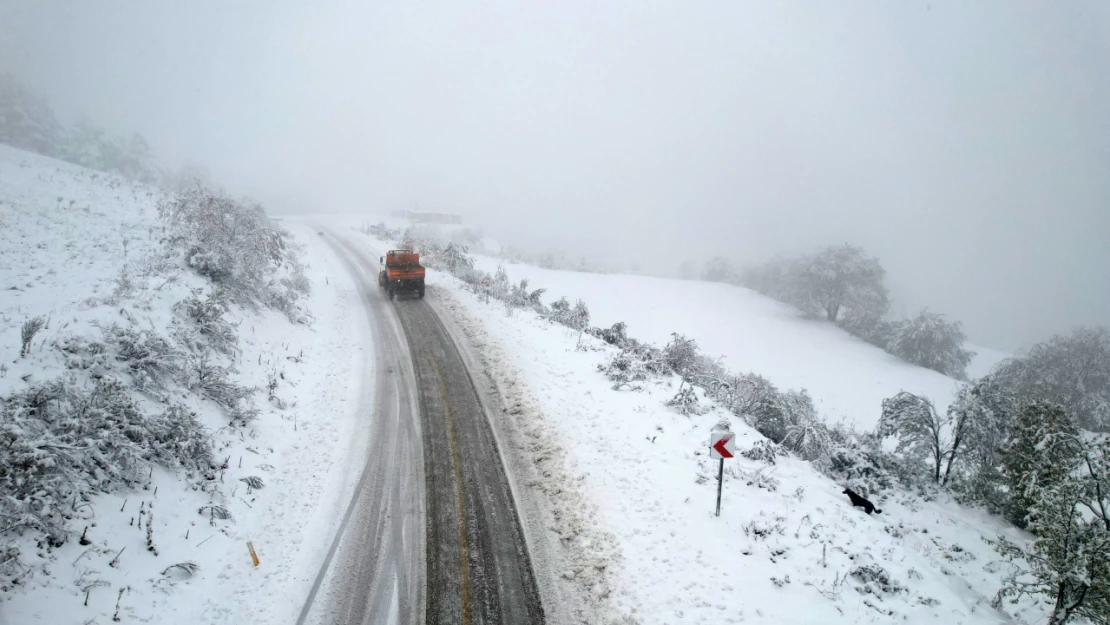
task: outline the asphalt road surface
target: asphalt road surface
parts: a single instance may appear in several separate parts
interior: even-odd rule
[[[375,392],[362,408],[373,422],[368,460],[350,507],[301,615],[300,624],[313,610],[324,615],[322,622],[363,625],[389,623],[404,625],[543,625],[544,614],[517,511],[493,433],[469,373],[453,341],[434,311],[421,299],[399,297],[392,302],[376,284],[378,261],[363,246],[334,235],[324,235],[359,285],[360,296],[372,326],[375,349]],[[325,597],[316,595],[326,577],[331,581]]]

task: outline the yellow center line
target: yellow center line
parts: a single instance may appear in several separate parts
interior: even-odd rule
[[[461,466],[451,407],[448,400],[447,391],[441,373],[435,360],[428,349],[425,349],[425,353],[434,370],[443,400],[450,435],[456,481],[460,533],[462,609],[463,615],[463,625],[470,625],[467,548],[466,533],[466,525],[462,487]]]

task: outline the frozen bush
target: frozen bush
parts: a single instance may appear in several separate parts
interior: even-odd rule
[[[201,290],[195,289],[189,297],[177,303],[173,309],[185,317],[196,332],[206,340],[208,346],[223,354],[238,353],[238,338],[235,327],[224,318],[228,312],[226,298],[222,291],[217,291],[201,298]],[[194,341],[187,341],[188,337],[183,337],[195,351],[202,350],[203,346]]]
[[[695,341],[683,335],[676,333],[671,333],[672,339],[663,349],[664,359],[668,367],[676,373],[683,376],[688,374],[698,355],[698,349]]]
[[[896,324],[873,312],[867,311],[857,311],[849,310],[837,323],[842,328],[849,333],[860,338],[881,349],[887,350],[894,336],[896,329]]]
[[[153,391],[163,389],[167,382],[177,379],[181,372],[181,363],[183,355],[173,343],[151,330],[137,329],[131,326],[125,327],[113,323],[107,326],[100,326],[107,352],[112,353],[116,361],[124,364],[134,381],[135,385],[141,389]]]
[[[207,468],[211,462],[210,439],[191,411],[174,404],[158,415],[145,414],[120,381],[107,378],[96,381],[92,388],[84,388],[67,379],[54,380],[0,399],[0,514],[10,520],[8,529],[26,528],[46,533],[55,545],[63,539],[67,517],[93,494],[137,486],[146,480],[151,463],[166,467]]]
[[[564,296],[559,300],[552,304],[549,315],[550,319],[560,324],[581,332],[588,328],[590,317],[589,309],[582,300],[577,300],[572,308]]]
[[[765,439],[756,441],[751,448],[740,452],[743,457],[770,465],[775,465],[778,458],[786,455],[786,451],[782,447]]]
[[[830,451],[827,464],[821,467],[832,478],[865,496],[889,489],[897,482],[910,483],[903,471],[897,459],[883,451],[874,436],[866,434],[861,435],[849,430],[834,428],[830,429]]]
[[[467,256],[468,250],[468,246],[456,243],[449,243],[442,251],[435,260],[438,264],[451,273],[457,275],[465,270],[473,269],[474,265],[473,259]]]
[[[687,416],[701,414],[703,410],[699,402],[696,392],[692,386],[686,386],[679,389],[675,396],[665,402],[666,406],[677,408],[682,414]]]
[[[529,281],[526,278],[521,280],[519,284],[511,289],[506,303],[515,308],[529,308],[541,314],[545,313],[546,310],[542,302],[542,295],[547,290],[542,288],[530,291],[528,287]]]
[[[863,594],[887,595],[907,592],[907,588],[892,578],[886,570],[876,564],[867,564],[854,567],[848,574],[862,584],[858,589]]]
[[[26,357],[30,352],[31,344],[36,334],[45,327],[46,321],[44,317],[40,316],[36,316],[23,323],[21,330],[21,357]]]
[[[777,395],[778,391],[777,387],[767,379],[757,374],[750,373],[727,377],[725,383],[729,385],[724,394],[724,400],[729,409],[735,414],[742,416],[748,415]]]
[[[587,332],[609,344],[619,347],[624,347],[628,340],[626,331],[627,325],[623,322],[617,322],[608,329],[594,328],[589,328]],[[561,302],[566,302],[565,297]]]
[[[245,305],[267,305],[281,310],[294,320],[299,316],[295,303],[309,293],[309,285],[299,261],[299,249],[288,241],[288,234],[274,226],[259,204],[234,199],[222,192],[199,187],[180,192],[171,198],[160,202],[158,207],[159,215],[169,225],[169,243],[182,250],[187,266],[225,290],[230,298]]]
[[[255,389],[244,387],[231,381],[230,376],[236,372],[232,367],[222,367],[210,361],[207,354],[199,354],[190,358],[187,374],[187,385],[189,389],[229,410],[238,408],[241,401],[246,399],[255,393]]]
[[[818,464],[827,461],[831,440],[827,426],[815,413],[804,413],[799,415],[794,423],[788,426],[782,445],[803,459]]]

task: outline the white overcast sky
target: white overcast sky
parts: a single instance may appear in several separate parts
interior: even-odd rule
[[[286,211],[379,213],[412,206],[459,212],[502,239],[610,259],[632,259],[657,272],[719,253],[744,262],[844,241],[860,244],[883,260],[904,314],[926,305],[964,321],[973,341],[1006,349],[1019,348],[1080,323],[1110,323],[1110,3],[1099,1],[1033,2],[786,2],[607,0],[486,0],[409,2],[0,0],[0,68],[12,70],[48,98],[65,122],[82,113],[114,129],[141,132],[166,162],[201,161],[225,184]]]

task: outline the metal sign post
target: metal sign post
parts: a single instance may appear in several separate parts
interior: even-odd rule
[[[715,430],[711,433],[710,446],[710,456],[711,458],[720,460],[718,477],[718,487],[716,511],[715,515],[719,518],[723,486],[723,475],[724,459],[734,457],[735,453],[734,441],[735,435],[734,433],[722,430]]]

